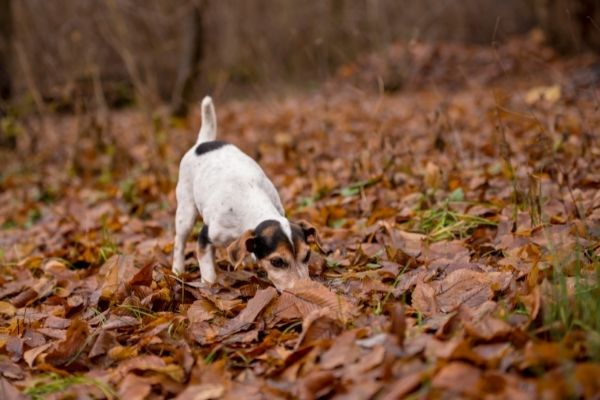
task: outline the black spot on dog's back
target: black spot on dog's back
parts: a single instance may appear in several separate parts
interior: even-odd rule
[[[253,252],[258,259],[262,259],[275,251],[282,244],[291,248],[289,240],[283,231],[280,222],[273,220],[267,220],[260,223],[255,230],[255,238],[256,236]]]
[[[202,228],[199,234],[198,238],[198,242],[201,249],[205,249],[211,242],[208,233],[209,226],[205,224]]]
[[[197,146],[195,150],[196,155],[200,156],[214,150],[220,149],[220,148],[229,144],[228,142],[216,140],[215,141],[211,141],[202,143]]]

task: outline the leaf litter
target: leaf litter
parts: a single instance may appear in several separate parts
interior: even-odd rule
[[[211,287],[201,285],[192,241],[187,245],[186,274],[175,278],[170,270],[175,199],[173,193],[179,158],[194,139],[190,134],[199,121],[194,117],[186,130],[174,124],[165,143],[147,143],[149,124],[136,112],[112,113],[113,129],[104,131],[115,143],[116,153],[87,162],[77,152],[70,168],[58,163],[63,148],[40,154],[34,168],[27,169],[16,159],[9,160],[0,180],[0,397],[7,398],[151,398],[362,398],[391,399],[407,397],[592,398],[599,396],[600,350],[600,207],[598,86],[583,86],[571,77],[588,68],[590,58],[564,60],[528,37],[496,49],[448,44],[398,45],[345,66],[317,92],[271,100],[227,102],[218,107],[222,135],[258,160],[277,186],[290,218],[310,220],[319,229],[325,253],[311,256],[311,279],[279,294],[253,265],[243,270],[232,270],[222,253],[217,253],[218,283]],[[372,92],[381,77],[386,93]],[[97,177],[101,169],[110,172],[110,179]],[[79,133],[65,131],[65,141],[69,141]]]

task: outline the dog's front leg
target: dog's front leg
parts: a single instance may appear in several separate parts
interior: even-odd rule
[[[214,263],[214,249],[212,245],[208,245],[204,250],[204,254],[198,258],[201,275],[201,281],[205,283],[212,284],[216,283],[216,273]]]

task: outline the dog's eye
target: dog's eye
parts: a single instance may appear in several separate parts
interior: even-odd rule
[[[288,266],[287,262],[283,259],[279,257],[274,258],[270,259],[270,261],[273,267],[278,268],[284,268]]]
[[[305,263],[307,263],[309,261],[311,254],[311,250],[309,249],[306,254],[302,262]]]

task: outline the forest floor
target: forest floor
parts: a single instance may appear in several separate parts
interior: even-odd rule
[[[234,143],[256,159],[273,180],[291,220],[304,219],[317,226],[326,252],[314,252],[310,262],[312,280],[280,294],[251,263],[235,271],[220,252],[218,282],[213,288],[200,286],[194,240],[189,239],[185,275],[176,278],[170,271],[173,242],[174,190],[180,156],[194,143],[200,120],[178,121],[134,110],[114,111],[107,115],[56,116],[33,120],[4,120],[19,136],[17,152],[3,153],[0,194],[0,397],[145,399],[282,398],[388,399],[405,398],[598,398],[600,391],[600,67],[591,57],[561,58],[529,37],[494,48],[414,44],[367,56],[341,68],[336,76],[313,93],[216,103],[220,138]]]

